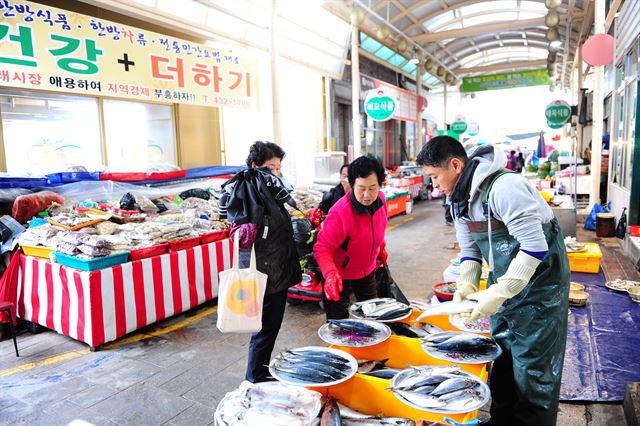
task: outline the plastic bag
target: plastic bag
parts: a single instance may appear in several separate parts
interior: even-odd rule
[[[597,203],[595,203],[590,213],[586,219],[584,225],[584,229],[594,231],[596,230],[596,222],[598,213],[609,213],[611,206],[610,201],[605,207]]]
[[[128,192],[121,198],[120,203],[120,208],[124,210],[137,210],[136,201],[134,196],[129,192]]]
[[[206,200],[209,200],[210,196],[210,193],[206,190],[198,188],[194,188],[182,192],[178,195],[184,200],[188,198],[194,197]]]
[[[615,235],[618,239],[624,239],[626,234],[627,224],[627,222],[626,207],[624,207],[622,212],[616,228]]]
[[[53,203],[64,204],[64,198],[57,194],[51,191],[43,191],[17,197],[13,205],[12,212],[12,217],[20,223],[25,223],[39,212],[45,210]]]
[[[219,273],[218,319],[216,325],[219,330],[224,333],[233,332],[256,332],[262,330],[262,311],[268,276],[256,269],[255,248],[252,248],[250,265],[248,269],[239,269],[239,239],[234,239],[233,267]]]
[[[389,268],[386,266],[382,266],[375,271],[375,278],[377,287],[378,297],[382,298],[385,297],[392,298],[409,306],[410,303],[390,274]]]

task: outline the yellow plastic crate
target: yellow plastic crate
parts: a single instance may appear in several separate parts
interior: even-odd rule
[[[25,255],[41,258],[48,259],[51,252],[55,249],[51,247],[37,246],[25,245],[21,245],[22,250]]]
[[[570,271],[574,272],[597,273],[599,272],[602,255],[601,249],[597,243],[585,243],[587,250],[583,252],[572,253],[568,253],[569,264],[570,266]]]
[[[341,403],[351,408],[364,413],[375,415],[404,417],[409,418],[417,422],[422,419],[433,421],[442,421],[446,416],[462,423],[477,417],[477,410],[468,413],[456,414],[441,414],[415,409],[399,400],[388,388],[391,381],[361,374],[356,374],[353,378],[340,384],[325,388],[315,389],[323,393],[327,392]],[[391,335],[389,339],[377,345],[360,348],[354,348],[332,345],[331,347],[342,350],[351,354],[357,359],[388,359],[386,365],[392,368],[404,369],[410,366],[430,365],[434,366],[459,365],[461,369],[478,377],[485,382],[488,380],[488,364],[458,364],[434,358],[426,354],[420,346],[420,339]]]

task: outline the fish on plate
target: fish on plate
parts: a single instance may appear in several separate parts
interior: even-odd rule
[[[443,367],[413,367],[399,373],[393,381],[389,389],[404,400],[416,407],[427,410],[440,410],[454,412],[470,411],[487,402],[489,393],[488,387],[477,378],[458,369]],[[485,392],[486,398],[481,391]]]
[[[270,364],[270,367],[273,371],[274,376],[278,379],[283,379],[289,382],[302,385],[311,384],[321,384],[339,381],[345,379],[355,373],[349,359],[334,353],[327,350],[311,349],[298,349],[294,350],[287,350],[277,355]]]
[[[407,316],[411,313],[411,308],[407,305],[390,298],[377,298],[355,303],[355,304],[350,307],[350,310],[354,316],[381,321],[390,321],[403,318]]]
[[[423,339],[423,343],[428,346],[443,351],[450,351],[474,353],[486,353],[495,349],[497,344],[492,338],[478,335],[478,334],[465,332],[452,334],[451,332],[447,332],[429,336]]]

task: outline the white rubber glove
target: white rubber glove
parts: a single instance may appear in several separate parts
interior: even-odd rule
[[[506,272],[502,277],[498,278],[497,282],[485,290],[468,295],[467,298],[478,301],[478,304],[470,316],[469,321],[473,321],[479,319],[484,316],[489,316],[495,314],[500,307],[505,301],[514,297],[526,287],[541,261],[521,251],[519,251],[515,258],[512,260]]]
[[[481,263],[473,260],[466,260],[460,263],[460,275],[456,283],[457,289],[454,294],[453,299],[454,303],[459,303],[466,299],[467,296],[478,291],[478,286],[482,270],[482,266]]]

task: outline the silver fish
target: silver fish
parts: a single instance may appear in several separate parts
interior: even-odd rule
[[[341,416],[339,408],[335,399],[329,397],[325,403],[322,410],[320,426],[341,426],[342,422]]]
[[[395,391],[400,395],[408,401],[420,407],[427,408],[438,408],[443,407],[447,404],[435,396],[431,395],[424,395],[406,391]]]
[[[442,315],[447,315],[465,312],[470,312],[474,309],[477,304],[476,301],[469,300],[465,300],[460,303],[455,303],[452,301],[443,302],[431,307],[423,312],[415,321],[419,321],[424,318],[431,316]]]
[[[377,416],[361,413],[346,406],[341,404],[338,401],[338,407],[339,407],[343,423],[348,419],[352,420],[363,419],[367,419],[374,418]]]
[[[441,382],[430,394],[434,396],[438,396],[446,394],[460,390],[475,387],[478,383],[470,379],[460,378],[450,378]]]

